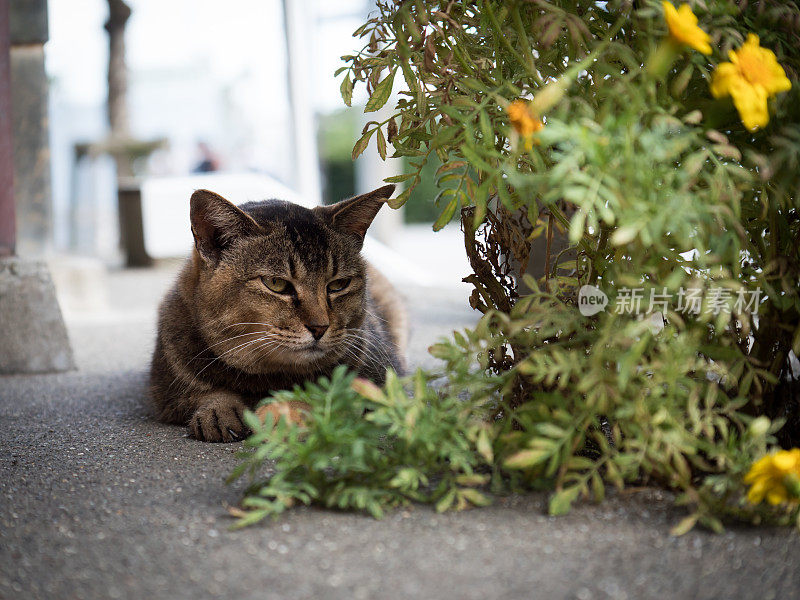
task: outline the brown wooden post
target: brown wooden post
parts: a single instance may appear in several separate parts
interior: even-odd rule
[[[14,254],[16,245],[16,212],[13,179],[13,169],[11,94],[9,8],[9,0],[0,0],[0,257],[10,256]]]

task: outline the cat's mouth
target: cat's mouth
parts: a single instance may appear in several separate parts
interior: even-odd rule
[[[250,365],[248,371],[255,372],[274,371],[276,367],[280,370],[286,370],[294,372],[304,372],[309,369],[318,368],[329,360],[336,360],[338,354],[335,349],[317,341],[303,344],[286,345],[279,350],[272,353],[266,359]]]
[[[314,341],[308,343],[290,348],[287,354],[287,363],[294,365],[298,365],[319,367],[322,364],[340,359],[342,354],[342,349],[341,345],[332,341]]]

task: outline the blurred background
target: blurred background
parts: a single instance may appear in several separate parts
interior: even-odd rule
[[[49,153],[49,165],[35,152],[25,161],[16,155],[17,251],[21,257],[44,258],[49,264],[66,318],[120,307],[113,300],[120,282],[137,270],[151,272],[152,285],[131,284],[120,300],[146,294],[148,301],[134,303],[149,312],[193,245],[188,220],[188,198],[194,189],[207,187],[238,203],[278,196],[308,206],[329,203],[379,187],[383,179],[404,171],[400,159],[381,160],[372,144],[356,162],[351,159],[352,147],[368,117],[363,114],[364,89],[356,89],[352,108],[345,107],[339,93],[341,56],[357,52],[364,43],[351,34],[368,19],[375,0],[230,0],[224,3],[210,0],[11,0],[13,115],[38,102],[45,104],[41,143]],[[364,253],[399,286],[441,290],[463,302],[470,289],[460,281],[469,271],[457,222],[436,233],[430,228],[439,211],[432,201],[436,194],[431,177],[420,185],[403,210],[384,209],[371,229]],[[23,56],[30,50],[24,35],[45,18],[38,55]],[[20,125],[15,132],[15,147],[28,151],[36,142]],[[40,63],[44,67],[41,85],[35,83]]]
[[[356,52],[364,44],[351,33],[369,17],[373,0],[231,0],[225,3],[209,0],[125,0],[49,0],[49,40],[45,45],[45,67],[49,84],[50,141],[52,172],[52,250],[98,258],[108,265],[144,266],[153,260],[185,255],[191,241],[188,228],[188,195],[199,186],[215,189],[236,203],[275,195],[310,205],[333,202],[380,186],[383,178],[401,172],[404,165],[381,160],[371,147],[354,163],[349,155],[366,119],[357,89],[352,108],[344,107],[334,73],[342,64],[340,56]],[[461,257],[457,231],[447,231],[435,238],[429,227],[438,212],[431,201],[436,192],[424,184],[402,211],[384,210],[372,233],[386,248],[367,252],[380,263],[389,248],[406,259],[400,270],[419,284],[447,282],[450,270],[456,283],[466,273],[460,264],[447,265]],[[141,201],[143,249],[137,246],[137,218],[135,203]],[[109,57],[114,35],[122,38],[121,55]],[[110,89],[117,70],[122,89]]]

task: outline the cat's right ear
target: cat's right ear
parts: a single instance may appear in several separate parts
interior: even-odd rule
[[[260,229],[259,225],[249,216],[223,197],[208,190],[201,189],[194,192],[191,197],[190,204],[190,214],[191,226],[196,248],[202,259],[211,266],[217,266],[222,251],[230,245],[236,238],[257,233]]]

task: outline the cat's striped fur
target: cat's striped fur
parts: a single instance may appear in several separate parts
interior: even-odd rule
[[[252,406],[270,392],[330,373],[337,364],[347,364],[361,376],[381,384],[387,367],[403,372],[407,322],[402,302],[386,278],[364,261],[360,252],[366,230],[384,202],[390,197],[395,186],[386,186],[370,193],[330,206],[308,209],[283,201],[250,202],[238,208],[213,192],[199,189],[191,198],[191,221],[196,247],[160,308],[157,342],[151,365],[151,395],[161,421],[188,425],[196,438],[208,441],[233,441],[247,433],[241,418],[243,408]]]

